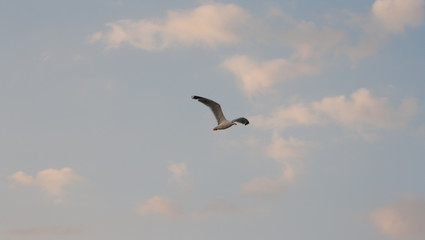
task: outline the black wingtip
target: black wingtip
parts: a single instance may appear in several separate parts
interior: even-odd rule
[[[199,99],[201,97],[194,95],[190,98],[195,99]]]

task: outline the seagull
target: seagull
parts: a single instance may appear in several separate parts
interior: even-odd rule
[[[219,104],[209,99],[203,97],[197,96],[192,96],[192,99],[195,99],[209,107],[212,111],[217,121],[218,125],[213,129],[214,131],[219,130],[223,130],[228,128],[234,125],[238,125],[235,123],[237,122],[241,123],[248,126],[249,122],[246,118],[242,117],[235,119],[231,121],[228,121],[225,117]]]

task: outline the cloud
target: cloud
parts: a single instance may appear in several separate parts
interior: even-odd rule
[[[163,197],[155,196],[142,203],[138,210],[137,209],[138,212],[141,216],[156,215],[171,216],[180,214],[180,210],[170,201]]]
[[[121,20],[112,23],[108,23],[109,30],[102,32],[97,32],[88,37],[88,41],[92,43],[101,40],[105,42],[108,48],[117,48],[124,44],[129,44],[134,47],[148,51],[161,50],[172,47],[183,47],[200,46],[214,48],[220,45],[238,43],[241,39],[237,31],[244,26],[250,15],[245,10],[238,6],[233,4],[227,4],[211,3],[186,11],[169,11],[166,18],[162,19],[142,19],[137,21],[129,20]]]
[[[402,32],[406,26],[416,27],[422,24],[424,15],[424,0],[376,0],[372,7],[372,14],[374,18],[382,24],[386,31],[391,32]]]
[[[347,40],[345,32],[343,30],[333,29],[327,26],[320,28],[313,22],[307,21],[300,21],[295,24],[295,27],[284,34],[283,38],[286,43],[296,51],[292,54],[292,58],[306,60],[304,59],[318,58],[322,57],[322,56],[331,52],[335,52],[335,48],[343,43]]]
[[[301,140],[294,139],[296,138],[291,137],[287,140],[279,136],[278,132],[274,132],[272,137],[272,141],[270,145],[266,149],[267,155],[281,162],[286,163],[288,158],[289,159],[299,158],[304,155],[305,147],[309,146],[312,144]]]
[[[257,95],[261,93],[265,93],[270,92],[270,88],[277,82],[296,78],[302,76],[315,74],[319,72],[319,67],[302,62],[296,62],[280,58],[268,61],[257,61],[250,57],[245,55],[236,55],[226,59],[220,65],[234,74],[239,82],[239,85],[245,94],[249,96]]]
[[[169,182],[175,184],[179,187],[184,190],[188,190],[190,187],[190,177],[187,168],[186,163],[182,162],[183,163],[174,164],[170,164],[168,167],[169,172],[172,174],[170,180],[169,178]]]
[[[102,39],[103,35],[103,32],[96,32],[92,34],[87,37],[87,42],[90,43],[94,43]]]
[[[287,107],[283,106],[279,107],[268,117],[264,117],[263,115],[259,115],[253,116],[249,118],[253,125],[261,127],[264,127],[276,130],[283,130],[290,127],[302,125],[306,126],[318,124],[322,122],[319,113],[315,112],[309,105],[302,103],[298,103]]]
[[[349,22],[355,23],[354,25],[364,30],[357,44],[350,45],[346,45],[342,51],[349,56],[352,60],[356,61],[365,57],[376,54],[380,48],[387,42],[390,35],[404,32],[404,31],[407,26],[416,27],[423,23],[424,9],[424,0],[376,0],[372,6],[369,15],[363,16],[352,14],[353,18]]]
[[[82,179],[82,177],[78,175],[70,168],[64,168],[60,169],[48,169],[40,171],[35,178],[21,171],[15,173],[9,176],[8,178],[11,183],[11,186],[16,187],[17,185],[38,187],[45,191],[49,195],[55,197],[59,200],[65,193],[64,189],[65,187],[73,184],[78,181]]]
[[[316,111],[327,116],[335,122],[341,125],[361,132],[364,128],[369,127],[380,129],[393,129],[400,128],[406,125],[409,120],[417,113],[417,105],[415,99],[404,99],[400,105],[396,108],[390,105],[388,98],[377,98],[373,97],[368,89],[362,88],[352,93],[349,100],[344,95],[333,97],[328,97],[323,99],[319,102],[312,102],[312,108]]]
[[[265,154],[276,161],[281,169],[281,174],[275,178],[264,176],[257,177],[246,183],[242,186],[241,191],[242,193],[256,197],[275,197],[285,193],[289,186],[294,183],[297,176],[303,167],[303,163],[299,159],[305,156],[306,149],[312,145],[310,142],[294,139],[296,138],[291,137],[287,140],[281,137],[277,132],[273,132],[271,143],[265,149]]]
[[[246,183],[242,186],[241,191],[242,193],[250,196],[263,198],[266,197],[275,197],[285,193],[289,185],[289,183],[281,176],[277,178],[272,178],[264,176],[257,177]]]
[[[394,203],[377,208],[368,215],[369,218],[381,232],[383,234],[392,238],[396,238],[405,239],[409,237],[425,237],[425,201],[420,195],[407,195],[400,198]]]
[[[330,121],[340,125],[348,129],[355,131],[361,135],[367,137],[369,130],[387,130],[403,128],[418,111],[418,107],[415,99],[411,98],[404,99],[398,107],[392,106],[388,98],[383,98],[374,97],[368,89],[362,88],[355,91],[348,97],[343,95],[332,97],[326,97],[319,101],[308,103],[297,103],[287,107],[279,107],[268,116],[258,115],[249,118],[256,126],[280,131],[295,126],[309,126],[323,124]]]
[[[107,49],[117,48],[126,45],[148,51],[159,51],[171,48],[198,47],[216,48],[225,45],[255,42],[261,44],[275,44],[288,47],[293,51],[288,61],[284,58],[273,60],[257,67],[260,72],[270,71],[266,68],[271,68],[270,75],[258,80],[249,80],[248,73],[246,77],[236,76],[242,79],[244,91],[254,93],[255,89],[264,90],[276,81],[273,69],[282,64],[287,67],[282,73],[289,71],[290,75],[298,72],[300,67],[318,68],[304,62],[312,59],[323,64],[329,62],[323,58],[328,55],[337,56],[347,56],[354,61],[376,54],[392,34],[402,33],[406,27],[417,27],[423,23],[424,13],[424,0],[376,0],[371,6],[369,11],[363,14],[349,13],[349,19],[342,19],[339,15],[334,22],[338,24],[343,23],[353,26],[355,30],[351,38],[358,41],[350,43],[350,33],[344,29],[338,29],[310,21],[296,20],[276,8],[270,9],[266,17],[253,17],[246,9],[234,4],[210,3],[188,10],[170,10],[165,17],[135,20],[125,19],[107,23],[107,29],[103,31],[97,31],[87,37],[87,43],[104,42]],[[235,65],[253,65],[251,61]],[[277,17],[281,18],[279,23],[271,21]],[[231,72],[237,71],[237,66],[232,66]],[[283,75],[283,79],[292,77]],[[292,73],[291,69],[295,69]]]
[[[12,180],[23,185],[32,185],[35,181],[33,177],[28,175],[22,171],[20,171],[8,176],[9,180]]]

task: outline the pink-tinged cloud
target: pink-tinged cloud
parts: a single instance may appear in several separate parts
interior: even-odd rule
[[[291,184],[293,184],[297,173],[297,171],[292,165],[288,165],[282,169],[282,174],[277,177],[260,176],[254,178],[248,182],[242,185],[240,192],[243,194],[257,198],[272,198],[277,197],[285,193]]]
[[[371,7],[370,14],[365,16],[356,15],[355,20],[350,22],[355,23],[356,27],[360,27],[363,31],[362,35],[360,36],[359,41],[355,44],[345,46],[341,51],[353,60],[356,61],[365,57],[377,54],[378,50],[386,43],[391,35],[404,32],[406,27],[416,27],[423,24],[424,10],[424,0],[376,0]]]
[[[15,173],[9,176],[8,178],[12,187],[23,186],[31,186],[40,188],[45,191],[49,195],[55,197],[59,201],[61,201],[61,197],[65,194],[64,188],[77,182],[83,179],[82,177],[77,174],[70,168],[64,168],[60,169],[48,169],[40,171],[35,177],[33,177],[21,171]]]
[[[272,141],[270,145],[266,149],[266,154],[279,162],[283,163],[287,163],[291,159],[296,159],[305,156],[306,148],[310,147],[311,143],[301,140],[296,139],[292,136],[287,139],[282,138],[277,132],[273,132]]]
[[[277,83],[302,76],[315,74],[319,72],[319,67],[307,63],[294,61],[280,58],[268,61],[258,61],[246,55],[236,55],[226,59],[221,66],[228,70],[234,74],[242,90],[246,95],[251,96],[270,92],[273,85]]]
[[[275,178],[265,176],[261,176],[255,178],[248,182],[242,185],[241,192],[244,194],[252,196],[261,198],[266,197],[275,197],[283,194],[287,189],[290,184],[281,177]]]
[[[262,198],[275,197],[281,195],[286,192],[286,191],[291,184],[295,183],[296,177],[299,175],[303,168],[303,164],[300,158],[306,155],[305,153],[312,144],[308,142],[300,140],[290,137],[288,140],[283,138],[276,132],[273,133],[271,144],[266,147],[265,151],[266,155],[272,158],[277,162],[278,166],[281,170],[281,174],[277,177],[272,177],[264,176],[256,177],[250,181],[242,185],[241,192],[247,195]]]
[[[381,233],[389,237],[397,239],[408,239],[411,237],[425,237],[425,199],[418,195],[406,195],[397,200],[395,203],[390,204],[377,208],[368,215],[369,219],[374,223]]]
[[[248,119],[256,126],[268,128],[276,130],[283,130],[290,127],[295,126],[306,126],[319,124],[323,122],[321,118],[319,113],[314,111],[308,104],[301,103],[297,103],[286,108],[283,106],[279,107],[267,117],[260,115],[252,116]]]
[[[305,60],[309,59],[313,59],[320,58],[331,53],[335,53],[336,49],[342,44],[346,42],[346,33],[342,30],[334,29],[325,26],[321,28],[317,26],[314,22],[305,21],[297,22],[293,29],[292,29],[283,35],[283,41],[295,50],[293,54],[292,53],[292,58]]]
[[[187,168],[186,163],[182,162],[181,163],[171,164],[168,167],[169,172],[171,173],[171,177],[169,178],[169,182],[173,184],[176,184],[180,189],[185,190],[189,190],[191,183],[189,173]]]
[[[406,126],[413,116],[417,115],[418,107],[415,99],[411,98],[406,98],[397,106],[392,106],[388,98],[382,97],[374,97],[368,89],[363,88],[354,92],[349,96],[342,95],[333,97],[326,97],[319,101],[308,103],[297,103],[287,107],[280,107],[273,112],[268,116],[259,115],[250,117],[251,121],[256,124],[253,126],[267,128],[280,131],[293,126],[308,126],[328,123],[333,122],[354,131],[367,138],[371,134],[369,130],[383,130],[400,129]]]
[[[109,30],[102,32],[97,32],[88,37],[88,41],[92,43],[101,40],[105,42],[108,48],[117,48],[124,44],[128,44],[134,47],[148,51],[161,50],[172,47],[181,47],[202,46],[212,48],[222,45],[238,43],[241,39],[238,33],[239,29],[244,27],[250,15],[242,8],[233,4],[210,3],[191,10],[181,11],[169,11],[164,19],[143,19],[135,21],[131,20],[121,20],[112,23],[108,23]]]
[[[381,129],[394,129],[404,127],[407,123],[417,112],[417,105],[415,99],[404,99],[398,107],[391,106],[389,100],[386,98],[377,98],[373,97],[368,89],[362,88],[352,93],[348,99],[346,96],[328,97],[323,99],[319,102],[312,103],[313,110],[325,115],[337,123],[349,128],[356,130],[361,130],[365,127],[369,127]]]
[[[18,183],[24,185],[30,185],[34,184],[35,181],[33,177],[29,175],[22,171],[19,171],[9,176],[8,179],[12,181],[13,182]]]
[[[402,32],[406,26],[417,27],[423,23],[424,13],[424,0],[376,0],[372,7],[372,13],[374,17],[382,24],[387,31],[392,32]]]
[[[176,215],[180,214],[180,211],[175,204],[174,204],[169,200],[163,197],[157,196],[155,196],[143,202],[140,206],[137,211],[141,216],[157,215],[170,216]]]

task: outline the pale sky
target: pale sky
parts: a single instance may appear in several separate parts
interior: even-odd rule
[[[415,240],[425,239],[425,55],[424,0],[368,0],[346,1],[335,0],[241,1],[142,1],[120,0],[90,1],[22,1],[2,0],[0,6],[2,36],[0,40],[0,144],[0,240],[43,240],[47,239],[86,240],[167,240],[171,239],[200,240],[268,239],[309,240],[379,240],[392,239]],[[223,131],[213,131],[216,121],[208,108],[191,98],[192,94],[207,97],[220,103],[228,120],[243,116],[251,120],[248,126],[238,125]]]

